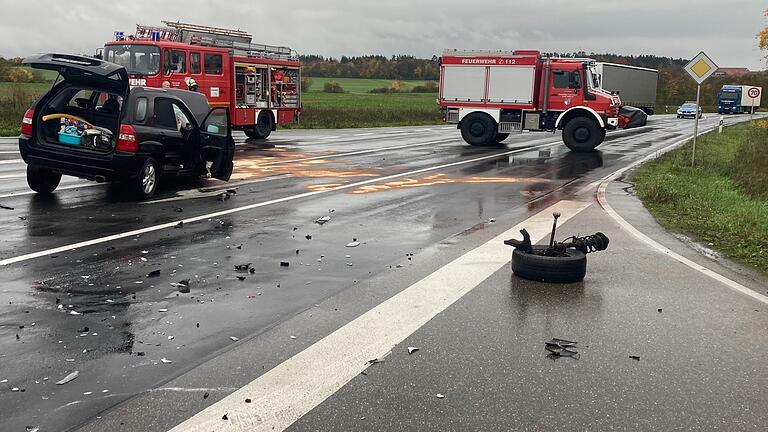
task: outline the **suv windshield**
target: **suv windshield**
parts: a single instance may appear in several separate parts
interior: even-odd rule
[[[127,44],[125,45],[107,45],[104,50],[104,60],[123,66],[129,74],[148,75],[154,75],[158,73],[160,68],[160,48],[150,45],[135,45]]]

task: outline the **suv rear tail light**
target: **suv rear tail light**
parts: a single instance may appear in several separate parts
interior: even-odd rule
[[[135,130],[131,125],[121,124],[119,129],[119,133],[117,142],[116,146],[116,150],[130,152],[136,152],[138,149],[138,141]]]
[[[20,131],[21,129],[21,134],[31,136],[33,133],[33,129],[32,125],[34,114],[34,110],[30,107],[24,114],[21,124]]]

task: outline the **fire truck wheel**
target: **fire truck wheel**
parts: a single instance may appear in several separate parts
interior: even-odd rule
[[[461,129],[462,138],[470,145],[479,146],[497,144],[494,140],[497,134],[496,124],[492,118],[486,114],[482,113],[471,113],[462,120]]]
[[[46,194],[52,193],[59,185],[62,175],[54,173],[51,170],[33,165],[27,165],[26,174],[27,182],[30,188],[36,192]]]
[[[562,133],[564,142],[570,150],[579,152],[592,151],[604,140],[604,131],[594,120],[584,117],[578,117],[569,121],[565,126]]]
[[[519,277],[530,280],[551,283],[569,283],[581,281],[585,277],[586,271],[586,257],[584,253],[575,249],[566,249],[566,256],[562,257],[543,256],[529,253],[514,249],[513,251],[511,265],[512,271]],[[543,246],[534,246],[534,250],[541,250],[546,248]]]
[[[510,135],[507,133],[497,133],[493,141],[493,142],[497,144],[502,142]]]
[[[264,139],[268,137],[271,133],[273,128],[273,122],[272,115],[267,112],[261,112],[258,117],[257,122],[252,128],[243,130],[248,138],[257,139]]]

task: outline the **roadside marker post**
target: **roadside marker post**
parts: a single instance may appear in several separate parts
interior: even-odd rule
[[[724,120],[724,116],[721,115],[719,122],[718,131],[718,133],[722,133],[723,129]]]
[[[694,125],[693,143],[692,150],[692,161],[691,166],[695,166],[695,155],[699,123],[700,97],[701,84],[715,72],[718,70],[718,67],[702,50],[698,55],[691,60],[684,68],[687,73],[692,77],[697,84],[696,107],[694,116],[695,120]]]

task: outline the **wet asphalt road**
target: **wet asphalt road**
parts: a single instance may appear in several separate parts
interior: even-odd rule
[[[14,141],[0,139],[0,203],[14,210],[0,209],[0,260],[20,259],[0,269],[0,430],[23,430],[25,425],[40,425],[43,430],[65,430],[85,423],[116,404],[152,389],[228,350],[235,341],[262,333],[321,301],[383,272],[393,271],[413,253],[429,248],[458,233],[481,228],[498,216],[513,212],[522,219],[551,202],[571,197],[602,177],[691,133],[692,122],[656,115],[645,129],[611,133],[597,153],[571,154],[553,134],[526,134],[510,137],[501,147],[477,148],[464,145],[455,129],[445,126],[331,131],[278,131],[269,142],[240,141],[233,180],[229,184],[210,180],[169,182],[152,201],[140,203],[124,199],[116,188],[68,178],[51,198],[29,193]],[[53,384],[74,370],[81,372],[77,379],[61,387]],[[190,293],[181,293],[172,283],[190,279]],[[220,192],[233,188],[238,192],[222,202]],[[250,264],[254,272],[237,272],[237,264]],[[175,229],[176,222],[190,218],[200,219]],[[702,127],[715,126],[715,117],[703,120]],[[324,215],[332,219],[323,225],[313,222]],[[73,251],[69,246],[81,242],[91,242]],[[362,243],[356,247],[344,247],[353,240]],[[159,277],[146,276],[159,269]]]

